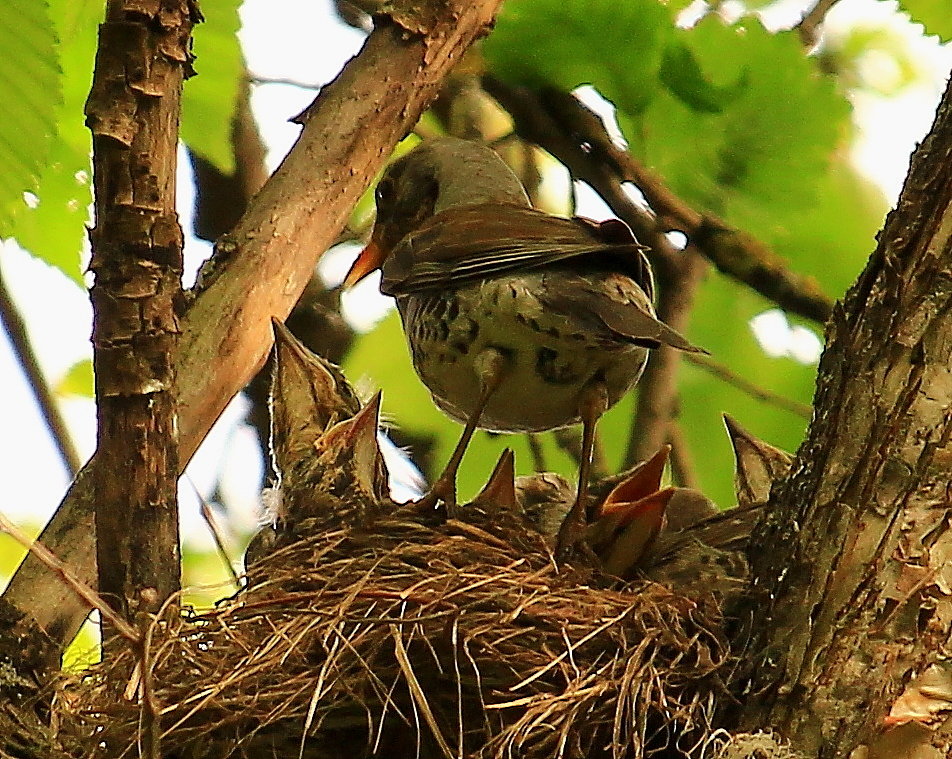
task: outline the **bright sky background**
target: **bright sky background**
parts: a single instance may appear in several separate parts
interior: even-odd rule
[[[895,13],[895,3],[878,0],[842,0],[828,16],[827,35],[842,36],[857,25],[885,26],[909,45],[909,56],[921,77],[897,97],[888,99],[869,94],[855,99],[856,117],[864,131],[854,153],[857,163],[894,201],[905,175],[910,152],[927,131],[952,64],[952,46],[940,47],[935,38],[920,38],[918,29]],[[286,78],[309,83],[328,82],[361,44],[363,35],[338,23],[328,0],[247,0],[242,12],[242,38],[252,73],[266,79]],[[0,482],[0,510],[23,523],[41,524],[49,517],[70,483],[4,336],[0,340]],[[55,384],[75,361],[90,355],[91,312],[87,295],[58,273],[7,242],[0,252],[0,265],[25,318],[46,376]],[[244,404],[240,399],[229,408],[189,468],[189,478],[207,498],[218,476],[234,525],[247,530],[256,522],[260,473],[253,433],[240,422]],[[311,101],[314,93],[285,85],[262,85],[256,88],[252,103],[269,147],[269,165],[273,168],[292,145],[299,128],[287,121]],[[62,406],[84,458],[92,453],[95,440],[95,411],[91,400],[69,399]],[[190,482],[182,481],[183,534],[206,547],[209,541]],[[889,56],[873,55],[862,62],[861,76],[886,85],[899,74]],[[192,193],[186,160],[180,174],[180,210],[184,229],[190,229]],[[777,347],[809,358],[816,345],[813,336],[793,333],[788,346]],[[210,250],[208,245],[189,238],[186,248],[187,267],[194,269]],[[758,329],[784,332],[777,314],[767,315]],[[768,23],[789,23],[791,2],[770,16]],[[346,262],[328,262],[325,275],[341,277]],[[598,210],[585,209],[586,215],[599,216]],[[373,308],[362,300],[359,310]]]

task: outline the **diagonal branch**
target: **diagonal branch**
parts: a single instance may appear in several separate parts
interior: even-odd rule
[[[82,462],[54,396],[42,372],[36,355],[31,345],[25,323],[6,285],[5,279],[0,271],[0,320],[12,344],[14,352],[23,371],[61,458],[70,476],[74,476],[81,466]]]
[[[657,175],[615,144],[600,118],[573,95],[552,89],[539,92],[509,86],[493,79],[486,79],[487,90],[512,114],[520,135],[542,147],[568,166],[573,175],[592,185],[619,216],[631,225],[638,237],[655,250],[663,231],[677,229],[684,233],[696,250],[724,273],[747,285],[785,310],[822,323],[831,314],[832,300],[822,292],[814,279],[791,272],[785,262],[767,246],[749,234],[731,228],[714,216],[700,213],[676,195]],[[655,216],[641,208],[635,215],[628,209],[623,215],[624,201],[618,204],[618,194],[626,196],[621,186],[630,181],[642,191]],[[670,258],[662,243],[662,260]]]
[[[840,0],[817,0],[816,4],[806,13],[795,27],[800,36],[802,42],[808,51],[818,43],[821,28],[829,12]]]
[[[182,335],[177,361],[180,395],[179,462],[183,467],[229,400],[261,365],[271,344],[270,317],[285,318],[308,280],[317,259],[344,227],[349,213],[398,140],[404,136],[437,93],[440,81],[473,41],[487,32],[500,0],[415,2],[413,13],[378,16],[376,28],[359,53],[301,117],[305,127],[295,147],[257,196],[236,228],[219,242],[181,321]],[[76,601],[46,569],[28,558],[16,573],[3,598],[30,617],[61,646],[71,639],[89,609]],[[89,472],[98,466],[95,457],[79,476],[40,538],[88,583],[94,578]]]

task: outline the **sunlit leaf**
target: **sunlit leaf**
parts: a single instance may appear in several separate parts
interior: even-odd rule
[[[51,11],[60,43],[59,50],[62,66],[62,103],[57,109],[57,129],[48,158],[40,173],[36,191],[36,207],[22,208],[17,216],[13,233],[20,245],[36,256],[61,270],[71,279],[82,287],[81,255],[86,238],[86,229],[91,201],[91,138],[84,123],[83,108],[91,85],[97,38],[97,27],[103,16],[103,3],[90,0],[51,0]]]
[[[659,75],[668,42],[674,29],[671,10],[655,0],[631,0],[622,4],[611,0],[581,0],[569,3],[558,0],[512,0],[503,5],[498,18],[496,30],[486,41],[484,51],[494,74],[507,81],[529,86],[555,86],[569,91],[582,84],[592,84],[607,98],[626,111],[636,113],[647,107],[659,88]]]
[[[775,223],[769,218],[772,212],[794,208],[807,209],[817,202],[816,182],[825,173],[832,153],[847,132],[849,105],[830,79],[820,74],[813,62],[804,56],[799,39],[792,33],[770,34],[755,19],[730,27],[715,17],[707,17],[694,29],[678,31],[683,41],[690,46],[703,70],[719,85],[744,82],[739,94],[720,114],[701,114],[669,96],[658,97],[643,115],[618,114],[634,151],[662,174],[675,191],[699,209],[724,215],[730,223],[733,209],[756,207],[764,212],[762,228],[746,230],[760,235]]]
[[[94,378],[92,361],[87,358],[78,361],[69,368],[57,384],[56,389],[56,395],[70,395],[90,398],[94,397]]]
[[[942,42],[949,42],[952,38],[952,7],[947,0],[899,0],[899,7],[910,15],[912,20],[923,25],[927,34],[939,36]]]
[[[194,66],[199,75],[187,80],[183,93],[181,137],[183,141],[191,148],[211,162],[222,172],[228,174],[234,171],[235,163],[231,140],[231,126],[244,70],[237,34],[240,24],[238,14],[239,0],[203,0],[201,7],[205,22],[195,27],[193,34],[196,59]]]
[[[3,117],[0,121],[0,238],[14,235],[14,217],[27,206],[24,193],[37,193],[40,174],[47,161],[55,132],[57,113],[62,102],[62,76],[56,42],[56,35],[48,3],[41,0],[8,0],[0,5],[0,77],[0,100],[3,104]]]

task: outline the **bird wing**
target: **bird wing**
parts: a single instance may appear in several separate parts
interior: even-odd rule
[[[565,219],[513,204],[487,203],[449,209],[433,216],[399,242],[383,264],[382,292],[393,296],[450,288],[511,272],[550,267],[578,259],[587,268],[618,272],[635,281],[651,299],[653,291],[651,272],[642,247],[625,224],[617,220],[599,223],[584,219]]]
[[[547,310],[562,315],[594,335],[603,335],[611,342],[619,340],[654,349],[663,344],[688,352],[708,352],[691,343],[676,331],[656,318],[651,302],[646,293],[630,280],[617,274],[597,272],[593,274],[579,273],[565,273],[558,277],[546,277],[537,296]]]

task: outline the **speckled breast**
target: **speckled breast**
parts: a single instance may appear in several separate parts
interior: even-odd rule
[[[591,313],[579,313],[577,309],[554,309],[544,298],[551,274],[536,272],[503,279],[489,280],[445,292],[416,294],[397,299],[416,371],[439,407],[457,421],[464,422],[473,410],[481,391],[473,360],[483,351],[494,348],[507,358],[503,382],[489,400],[478,427],[503,432],[548,430],[579,422],[579,395],[588,384],[602,379],[607,387],[610,406],[617,402],[640,377],[647,359],[647,350],[598,326]]]

